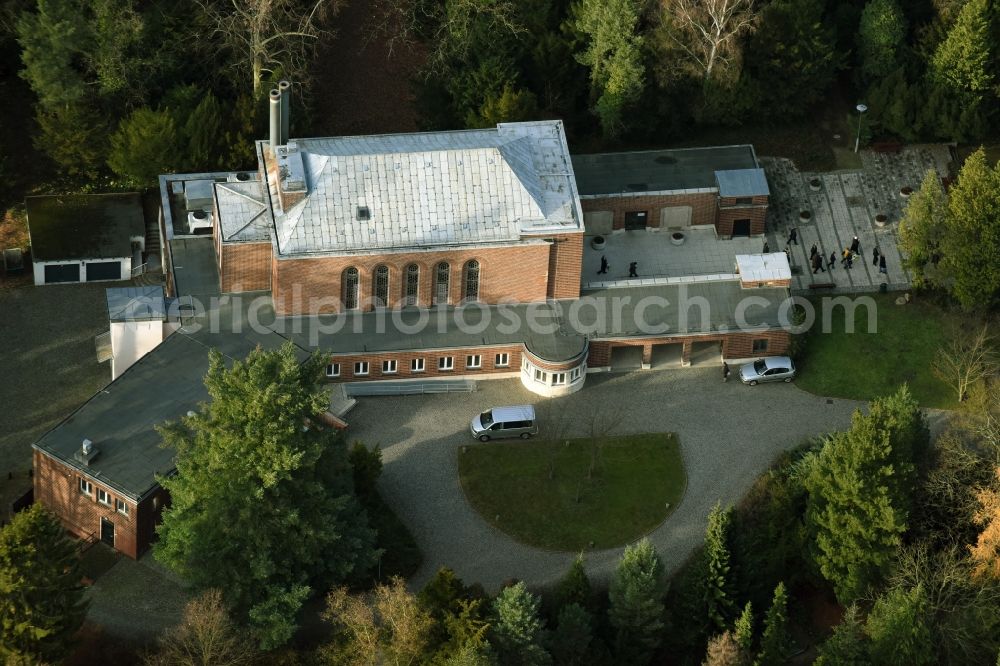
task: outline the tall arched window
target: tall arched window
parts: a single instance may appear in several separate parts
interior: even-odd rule
[[[434,304],[447,304],[449,299],[450,267],[447,262],[440,262],[436,267],[435,271],[434,294]]]
[[[480,272],[480,265],[478,261],[474,260],[470,260],[465,264],[464,273],[463,298],[467,301],[477,301],[479,298]]]
[[[349,267],[343,271],[342,278],[342,300],[345,309],[356,309],[358,306],[359,284],[359,276],[358,269],[354,267]]]
[[[405,269],[404,302],[405,305],[416,305],[418,300],[419,280],[419,268],[417,264],[409,264]]]
[[[375,307],[386,307],[388,303],[389,284],[389,268],[384,265],[380,265],[375,268],[373,275],[373,298]]]

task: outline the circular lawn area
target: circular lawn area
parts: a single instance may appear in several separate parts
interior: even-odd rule
[[[546,549],[571,551],[608,548],[623,545],[647,533],[661,523],[678,504],[685,490],[686,478],[676,436],[670,433],[548,441],[511,440],[470,445],[460,448],[458,455],[460,482],[468,500],[487,522],[521,542]]]

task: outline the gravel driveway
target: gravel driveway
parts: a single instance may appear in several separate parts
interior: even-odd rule
[[[421,587],[440,566],[449,566],[468,582],[480,582],[491,591],[513,577],[537,586],[561,578],[574,554],[545,551],[517,543],[482,521],[465,499],[458,481],[457,456],[461,444],[475,445],[467,432],[471,416],[494,405],[535,403],[543,436],[555,434],[545,426],[566,419],[571,423],[565,436],[589,436],[593,415],[605,423],[615,423],[614,434],[672,431],[678,434],[688,477],[687,494],[671,516],[649,536],[672,574],[701,542],[708,513],[717,500],[734,504],[780,452],[796,447],[807,437],[847,427],[852,411],[865,403],[813,396],[787,383],[746,388],[735,379],[723,384],[719,367],[589,375],[584,389],[575,395],[546,400],[525,390],[517,379],[481,381],[477,392],[445,395],[366,397],[348,414],[351,438],[382,447],[385,466],[379,489],[414,533],[424,555],[424,564],[410,583]],[[623,550],[618,548],[586,554],[588,574],[605,580]]]

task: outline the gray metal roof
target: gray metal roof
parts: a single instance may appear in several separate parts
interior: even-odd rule
[[[258,180],[215,183],[215,194],[223,242],[258,242],[269,241],[271,237],[271,221],[262,185]]]
[[[492,129],[369,136],[303,139],[288,143],[287,151],[296,151],[301,160],[307,192],[305,199],[286,210],[278,210],[278,199],[272,196],[279,253],[292,254],[402,248],[515,241],[525,234],[582,229],[570,159],[561,121],[536,122],[501,124]],[[359,214],[359,208],[367,208],[368,220]],[[300,163],[285,154],[286,161]]]
[[[32,196],[25,199],[33,261],[53,261],[132,258],[133,254],[131,239],[145,237],[145,225],[141,200],[138,193],[119,194],[87,194]]]
[[[575,155],[571,158],[580,196],[716,188],[715,172],[720,171],[759,168],[752,146],[747,145]]]
[[[764,170],[759,168],[751,169],[721,170],[715,173],[720,197],[740,197],[769,196],[769,188]]]
[[[108,288],[106,292],[109,320],[113,322],[153,320],[164,320],[166,316],[164,289],[160,286],[144,286],[142,287],[116,288]]]

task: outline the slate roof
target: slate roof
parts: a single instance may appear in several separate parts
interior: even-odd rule
[[[164,320],[166,316],[166,307],[164,295],[164,290],[162,286],[145,286],[141,287],[117,288],[106,288],[106,295],[110,322],[154,320]]]
[[[258,180],[251,181],[215,183],[216,202],[223,242],[256,242],[269,241],[271,237],[271,221],[262,185]]]
[[[283,255],[507,242],[518,240],[524,234],[582,230],[571,163],[561,121],[538,122],[501,124],[492,129],[297,140],[287,147],[299,155],[286,155],[287,177],[298,181],[299,158],[307,192],[304,200],[285,210],[273,211],[279,252]],[[360,219],[360,207],[367,208],[369,219]]]
[[[735,197],[770,196],[769,188],[764,170],[760,168],[748,169],[722,170],[715,173],[720,197]]]
[[[572,159],[578,191],[581,196],[717,188],[716,171],[722,171],[759,168],[752,145],[735,145],[729,146],[574,155]]]
[[[25,198],[33,261],[54,261],[132,258],[131,238],[145,236],[145,225],[140,195],[136,193],[119,194],[87,194],[30,196]]]

